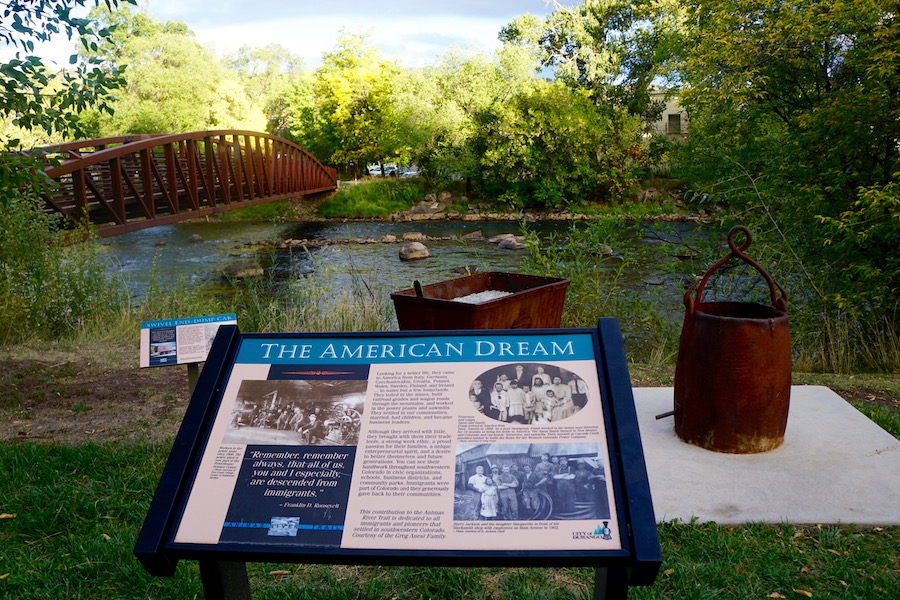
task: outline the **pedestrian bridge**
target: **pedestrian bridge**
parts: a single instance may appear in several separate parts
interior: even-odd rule
[[[219,130],[165,135],[135,135],[80,141],[39,148],[47,163],[46,173],[56,183],[45,197],[45,210],[59,212],[74,224],[89,219],[100,236],[109,236],[277,200],[331,191],[337,188],[337,170],[323,165],[304,149],[281,137],[250,131]]]

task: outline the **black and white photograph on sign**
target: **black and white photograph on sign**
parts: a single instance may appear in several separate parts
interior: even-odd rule
[[[454,520],[463,521],[482,520],[525,521],[532,520],[585,520],[610,518],[610,507],[606,483],[606,468],[601,457],[600,447],[595,443],[506,443],[502,444],[462,444],[457,447],[454,504]]]
[[[295,380],[245,380],[240,385],[223,442],[227,444],[321,445],[336,446],[358,444],[366,391],[367,381],[352,379],[330,380]]]
[[[500,422],[520,424],[543,424],[561,421],[575,414],[585,406],[588,400],[587,384],[580,376],[566,369],[553,365],[534,363],[511,363],[487,370],[471,383],[468,391],[470,405],[473,410]]]

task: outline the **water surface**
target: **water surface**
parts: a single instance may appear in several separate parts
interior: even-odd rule
[[[519,225],[513,222],[474,222],[448,221],[407,223],[373,222],[319,222],[295,224],[232,222],[194,222],[161,226],[107,238],[102,244],[115,269],[124,275],[136,299],[141,298],[152,280],[173,284],[180,281],[192,286],[220,287],[223,282],[223,273],[231,266],[257,262],[266,267],[269,275],[281,277],[290,273],[322,278],[322,284],[348,286],[351,280],[364,281],[370,286],[397,290],[411,287],[414,279],[426,284],[460,276],[459,271],[467,267],[485,271],[521,271],[525,251],[501,249],[485,241],[466,242],[460,237],[480,230],[486,238],[502,233],[518,233]],[[402,261],[398,254],[401,243],[388,244],[354,243],[355,239],[377,239],[389,234],[401,237],[406,233],[421,233],[430,238],[450,237],[449,241],[426,241],[431,257],[415,261]],[[334,243],[306,252],[301,249],[282,251],[275,250],[275,243],[287,239],[325,240]],[[556,223],[535,225],[536,230],[545,233],[566,225]]]

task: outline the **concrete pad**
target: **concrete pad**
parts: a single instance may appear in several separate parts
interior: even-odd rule
[[[714,452],[681,441],[675,433],[673,416],[656,421],[656,416],[673,408],[673,388],[634,388],[634,395],[657,521],[714,521],[721,524],[766,523],[886,525],[900,525],[900,443],[826,386],[792,386],[789,416],[783,446],[765,453],[736,455]]]

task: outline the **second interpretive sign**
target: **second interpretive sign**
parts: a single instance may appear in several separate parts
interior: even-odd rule
[[[621,526],[606,429],[608,416],[598,376],[597,341],[591,330],[562,334],[548,333],[392,336],[320,336],[300,337],[242,336],[172,540],[173,546],[233,546],[264,550],[325,548],[388,550],[621,550]]]
[[[200,363],[205,361],[218,329],[221,325],[237,323],[236,314],[228,314],[150,321],[142,322],[140,334],[140,368]]]

